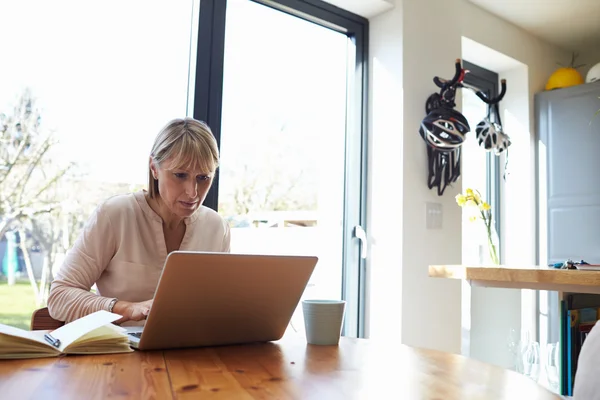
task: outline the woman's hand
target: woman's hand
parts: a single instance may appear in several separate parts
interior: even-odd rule
[[[113,313],[118,314],[124,317],[120,319],[114,323],[119,324],[128,321],[140,321],[146,319],[150,311],[153,301],[153,299],[142,302],[134,303],[120,300],[116,302],[113,308]]]

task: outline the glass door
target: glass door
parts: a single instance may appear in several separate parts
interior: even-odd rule
[[[324,25],[314,19],[310,21],[280,9],[276,3],[263,4],[248,0],[228,0],[225,13],[222,100],[219,136],[221,155],[218,183],[212,195],[217,199],[217,210],[230,224],[232,231],[232,253],[245,253],[315,255],[320,259],[303,298],[344,299],[348,302],[344,335],[361,336],[362,301],[364,262],[359,256],[361,241],[353,236],[363,234],[364,217],[362,200],[365,186],[361,116],[362,97],[357,98],[357,87],[362,81],[362,68],[357,71],[357,41],[342,29]],[[294,329],[303,329],[302,307],[300,303],[292,319]]]

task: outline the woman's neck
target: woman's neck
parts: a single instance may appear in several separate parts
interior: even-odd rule
[[[155,198],[151,198],[148,193],[145,193],[146,200],[152,210],[161,217],[164,227],[170,230],[173,230],[179,227],[184,219],[176,215],[171,212],[159,196]]]

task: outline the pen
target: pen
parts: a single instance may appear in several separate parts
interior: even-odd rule
[[[61,343],[60,340],[56,339],[52,336],[49,334],[45,334],[44,336],[45,340],[49,342],[52,345],[58,348],[59,347]]]

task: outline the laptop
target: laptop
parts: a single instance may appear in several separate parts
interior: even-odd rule
[[[318,260],[316,256],[258,255],[204,252],[175,251],[168,255],[156,290],[152,307],[143,327],[126,327],[132,348],[143,350],[200,347],[275,341],[282,337],[308,283]]]

